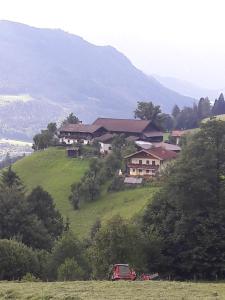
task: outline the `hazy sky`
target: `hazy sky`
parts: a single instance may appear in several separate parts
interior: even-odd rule
[[[150,74],[154,73],[165,76],[171,76],[188,80],[204,87],[213,88],[225,88],[225,0],[0,0],[0,19],[16,21],[39,27],[59,28],[78,35],[91,42],[100,45],[112,45],[125,54],[137,67]]]

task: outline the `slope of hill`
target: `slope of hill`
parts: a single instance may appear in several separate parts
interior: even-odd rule
[[[70,192],[71,183],[78,182],[88,167],[88,160],[72,159],[66,157],[64,149],[56,148],[50,148],[44,151],[33,153],[32,155],[21,160],[15,163],[13,167],[23,181],[29,191],[36,186],[40,185],[52,195],[55,201],[57,207],[65,218],[69,217],[71,228],[81,237],[87,235],[91,227],[95,222],[97,218],[99,218],[104,221],[110,218],[114,215],[119,214],[124,217],[131,218],[136,214],[142,211],[145,206],[151,198],[156,189],[147,187],[113,193],[108,193],[103,189],[100,199],[91,203],[85,203],[79,211],[74,211],[71,206],[68,199]]]
[[[47,122],[57,120],[61,118],[70,111],[74,111],[84,121],[93,121],[97,116],[128,117],[132,116],[137,100],[150,100],[162,106],[163,110],[170,111],[175,102],[181,106],[192,103],[193,99],[181,95],[163,86],[152,77],[147,76],[136,68],[132,64],[124,55],[111,46],[97,46],[87,42],[80,37],[67,33],[61,30],[40,29],[17,23],[6,21],[0,21],[0,126],[0,135],[13,138],[24,137],[31,137],[33,133],[38,131],[45,126]],[[5,101],[5,94],[6,95],[14,101]],[[123,110],[120,109],[123,102]],[[26,94],[26,101],[23,100]]]
[[[183,95],[194,98],[199,99],[202,97],[209,97],[210,100],[213,101],[216,99],[221,92],[220,90],[215,90],[204,88],[187,81],[172,77],[167,77],[156,75],[152,75],[163,85],[168,88],[173,90]]]

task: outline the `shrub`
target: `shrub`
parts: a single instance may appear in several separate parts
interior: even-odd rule
[[[25,245],[21,243],[14,240],[10,240],[2,239],[0,242],[0,280],[4,280],[21,279],[25,274],[30,273],[34,274],[34,275],[38,274],[39,269],[39,265],[37,257],[33,250]]]
[[[84,271],[78,264],[75,260],[74,258],[69,258],[65,259],[64,263],[59,266],[58,271],[58,280],[62,281],[73,280],[82,280],[84,277]]]

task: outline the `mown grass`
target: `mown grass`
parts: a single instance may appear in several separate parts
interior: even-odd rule
[[[86,299],[93,300],[137,300],[160,299],[171,300],[175,299],[180,300],[188,300],[203,299],[207,300],[216,299],[218,300],[225,299],[225,283],[199,283],[177,282],[169,282],[163,281],[153,282],[149,281],[123,282],[95,281],[88,281],[86,282],[67,282],[45,283],[14,283],[0,282],[0,300],[11,299],[37,300],[41,299],[45,300],[49,299],[72,300],[82,300]]]
[[[137,213],[141,212],[151,198],[156,189],[154,188],[142,188],[114,193],[107,193],[105,188],[102,193],[102,194],[98,200],[92,203],[84,203],[79,211],[74,211],[68,199],[70,192],[71,184],[79,181],[88,168],[89,160],[73,159],[66,157],[65,149],[55,148],[50,148],[45,151],[37,152],[17,162],[13,167],[23,181],[27,188],[29,193],[35,186],[40,185],[52,195],[55,201],[57,207],[65,218],[68,217],[70,221],[71,228],[78,236],[83,237],[87,235],[91,227],[95,222],[97,218],[99,218],[104,221],[116,214],[119,214],[123,217],[130,219]]]

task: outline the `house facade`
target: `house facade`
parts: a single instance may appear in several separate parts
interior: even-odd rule
[[[58,136],[61,144],[71,145],[75,143],[91,144],[95,137],[96,138],[106,133],[106,129],[101,126],[96,125],[76,124],[66,124],[59,129]]]
[[[158,173],[166,166],[168,162],[177,157],[177,153],[173,151],[167,150],[163,148],[159,147],[155,148],[152,148],[147,150],[143,149],[137,152],[125,157],[127,162],[127,171],[128,175],[133,176],[140,176],[138,177],[146,176],[153,177]]]

